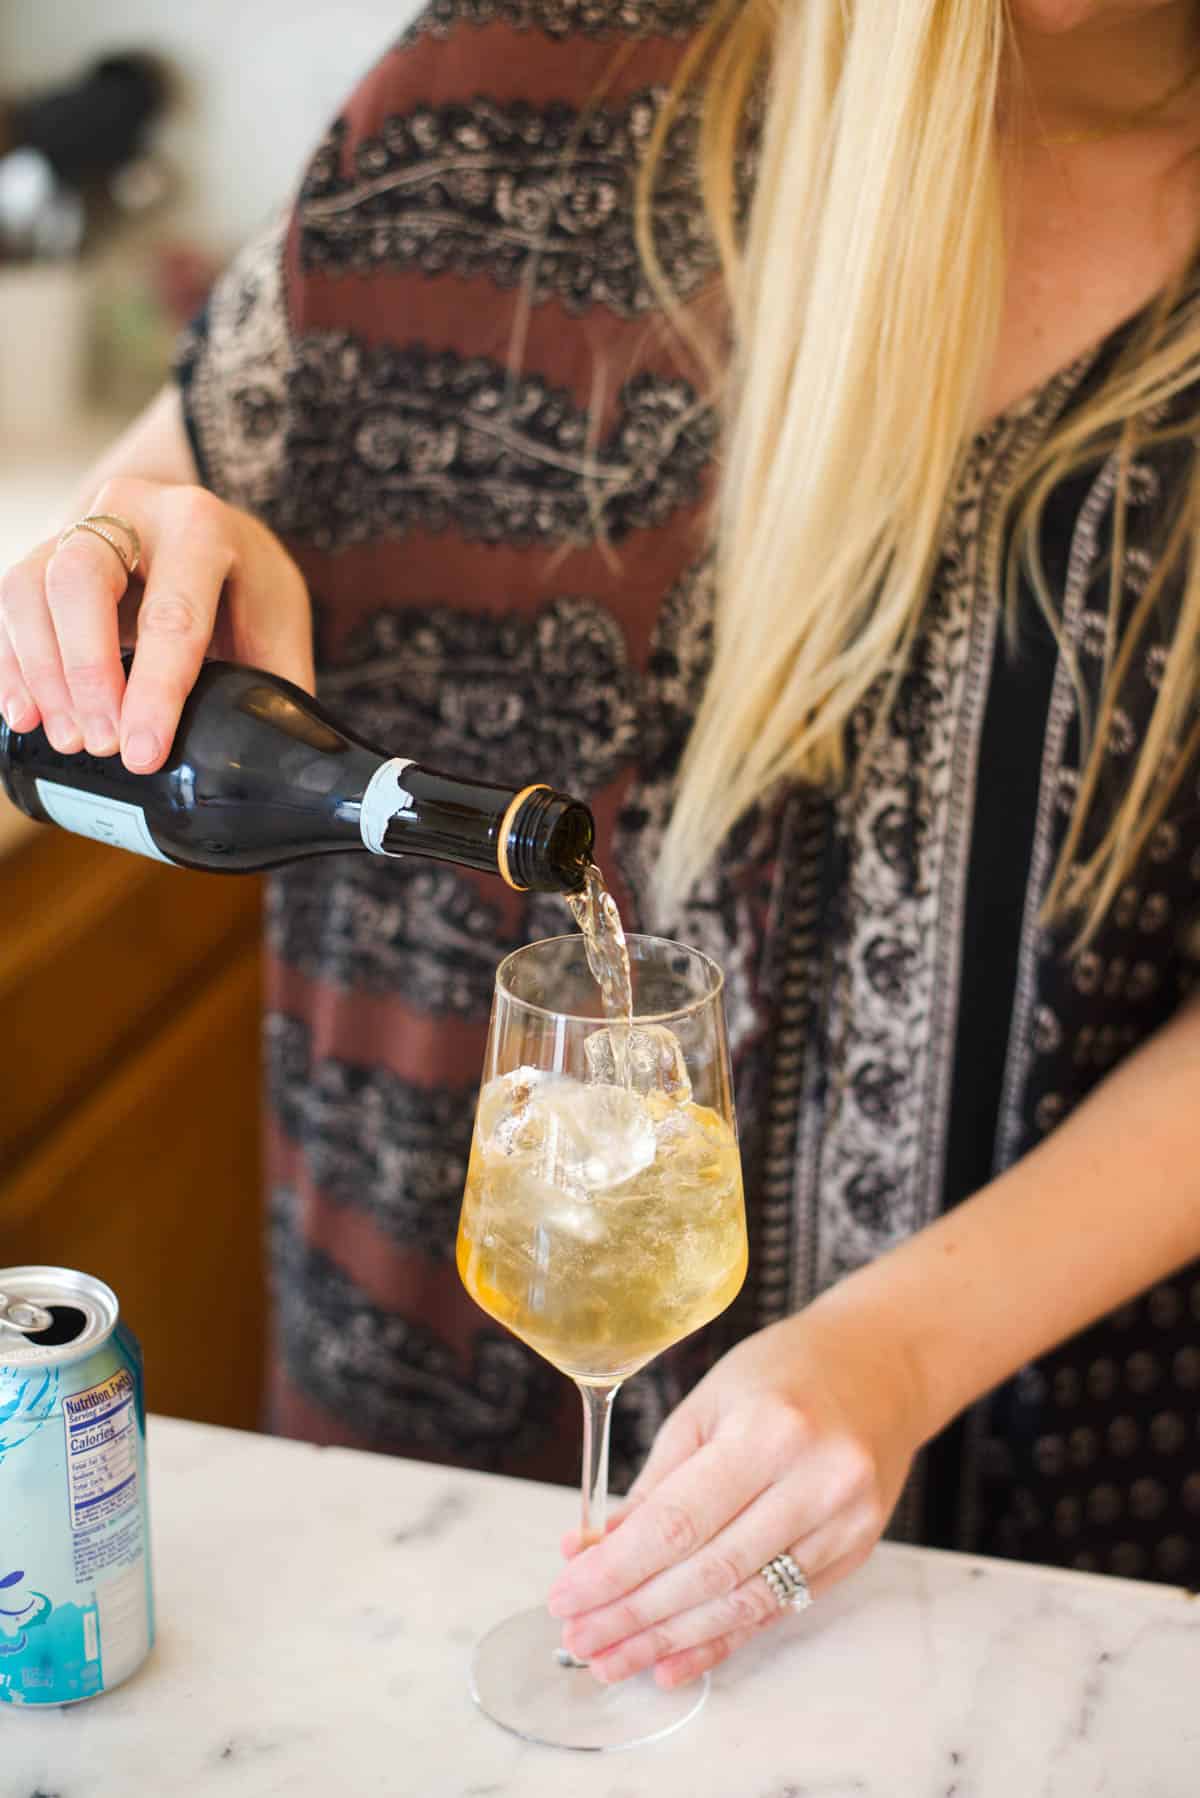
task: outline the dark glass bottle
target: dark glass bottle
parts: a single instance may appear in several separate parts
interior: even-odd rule
[[[59,754],[40,729],[18,734],[0,720],[0,780],[15,804],[31,817],[187,868],[219,872],[255,872],[318,854],[359,849],[386,856],[417,855],[498,874],[515,889],[572,892],[582,886],[593,848],[593,816],[581,802],[543,785],[503,786],[458,778],[390,755],[344,728],[300,688],[274,674],[213,660],[205,664],[185,705],[170,755],[161,770],[149,775],[130,774],[120,759]]]

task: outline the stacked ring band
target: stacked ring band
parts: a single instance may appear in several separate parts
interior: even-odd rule
[[[776,1556],[762,1567],[760,1571],[780,1607],[803,1610],[813,1602],[807,1578],[795,1559],[788,1552]]]
[[[59,548],[77,531],[86,531],[108,544],[120,561],[128,579],[134,574],[141,560],[141,546],[139,534],[131,523],[118,515],[106,514],[90,514],[69,525],[58,537]],[[126,542],[122,543],[117,533],[125,538]]]

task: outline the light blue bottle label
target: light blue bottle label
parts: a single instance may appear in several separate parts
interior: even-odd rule
[[[124,1680],[144,1659],[154,1636],[147,1535],[144,1418],[139,1355],[120,1325],[115,1338],[83,1362],[61,1366],[0,1367],[0,1703],[56,1705],[91,1696]]]

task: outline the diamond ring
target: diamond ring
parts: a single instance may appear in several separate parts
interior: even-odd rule
[[[780,1607],[804,1611],[813,1601],[807,1577],[794,1558],[787,1552],[774,1557],[759,1570]]]

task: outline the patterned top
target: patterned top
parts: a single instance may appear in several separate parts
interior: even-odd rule
[[[742,821],[676,917],[648,915],[649,878],[711,649],[712,580],[704,542],[716,427],[697,375],[663,327],[633,237],[633,184],[666,90],[701,11],[687,0],[436,0],[355,94],[313,157],[290,217],[234,262],[184,344],[178,376],[204,481],[284,535],[314,594],[320,693],[369,739],[469,776],[548,779],[593,801],[604,864],[628,918],[697,943],[725,967],[752,1240],[751,1276],[731,1312],[630,1382],[615,1412],[615,1476],[628,1476],[668,1408],[720,1351],[928,1222],[1026,1151],[1179,1005],[1200,957],[1200,827],[1195,770],[1087,955],[1072,963],[1037,918],[1079,775],[1078,709],[1069,668],[1026,594],[1017,655],[1001,628],[1007,541],[1001,499],[1014,463],[1093,382],[1120,334],[998,419],[972,443],[950,501],[919,643],[891,715],[868,703],[854,723],[855,782],[833,797],[796,788]],[[334,856],[284,871],[270,889],[267,1041],[275,1316],[274,1423],[308,1437],[569,1480],[578,1467],[576,1404],[567,1382],[477,1312],[458,1284],[452,1249],[495,967],[504,950],[565,927],[561,905],[446,866]],[[935,1540],[1174,1579],[1194,1576],[1200,1491],[1200,1271],[1191,1269],[1030,1370],[931,1449],[906,1493],[894,1528]],[[1048,505],[1043,550],[1085,684],[1094,691],[1109,651],[1104,601],[1115,467],[1109,460],[1064,484]],[[695,116],[685,111],[666,147],[654,233],[676,290],[699,295],[716,270],[691,169]],[[1123,592],[1135,600],[1191,449],[1147,454],[1135,469]],[[1133,751],[1164,662],[1163,638],[1131,672],[1108,748],[1114,779]]]

